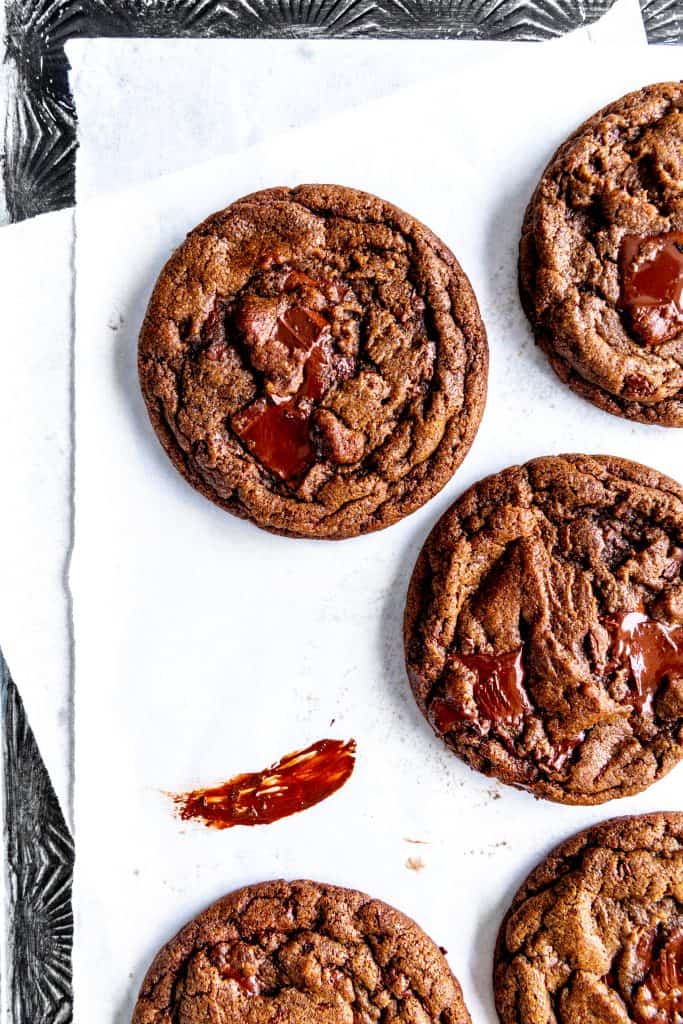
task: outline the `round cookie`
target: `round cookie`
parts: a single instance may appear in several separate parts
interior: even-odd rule
[[[416,565],[408,592],[404,628],[408,674],[417,702],[436,733],[473,768],[542,797],[568,804],[595,804],[640,791],[668,772],[683,755],[683,487],[653,470],[616,457],[569,455],[542,458],[505,470],[474,485],[441,518],[426,541]]]
[[[611,413],[642,422],[683,427],[683,82],[650,85],[609,105],[583,124],[558,150],[547,167],[527,209],[522,232],[519,265],[521,298],[536,338],[558,375],[576,392]]]
[[[355,891],[308,881],[273,881],[246,887],[219,900],[182,929],[157,955],[145,978],[133,1017],[133,1024],[203,1024],[209,1020],[229,1024],[309,1024],[373,1024],[380,1020],[397,1024],[470,1024],[458,983],[452,975],[442,952],[414,922],[392,907]]]
[[[500,930],[495,957],[494,984],[497,1011],[502,1024],[678,1024],[683,1018],[683,814],[670,812],[615,819],[578,834],[558,848],[532,872],[515,898]]]
[[[488,357],[486,336],[473,290],[453,254],[428,228],[386,201],[352,189],[331,185],[304,185],[297,188],[272,188],[241,199],[195,228],[163,268],[151,298],[139,340],[139,377],[151,421],[165,450],[185,479],[216,504],[269,530],[292,536],[339,539],[386,527],[421,506],[445,485],[468,452],[485,404]]]

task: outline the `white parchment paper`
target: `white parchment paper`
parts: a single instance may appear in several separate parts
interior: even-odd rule
[[[675,773],[643,795],[599,808],[567,808],[543,803],[474,774],[439,744],[414,706],[403,668],[401,617],[407,581],[420,546],[435,519],[466,486],[487,473],[545,452],[580,451],[621,453],[683,478],[680,432],[614,419],[574,396],[557,380],[534,347],[516,295],[516,248],[524,206],[553,147],[584,117],[633,86],[681,74],[676,49],[610,51],[565,43],[497,48],[493,63],[481,59],[462,73],[350,111],[227,158],[80,208],[77,213],[76,374],[76,546],[72,569],[76,633],[76,1021],[127,1023],[139,984],[155,949],[210,900],[242,884],[274,876],[319,878],[364,889],[411,914],[448,952],[475,1021],[495,1022],[490,980],[494,936],[506,905],[527,871],[561,837],[611,814],[680,806],[681,774]],[[479,435],[463,467],[440,495],[408,520],[374,536],[336,544],[278,539],[225,514],[192,491],[170,466],[148,425],[136,378],[136,335],[154,279],[171,249],[207,213],[256,188],[307,180],[334,181],[379,193],[423,219],[452,247],[473,281],[489,332],[491,363],[488,405]],[[357,770],[343,790],[317,808],[268,827],[212,832],[176,821],[164,790],[182,790],[257,768],[324,735],[357,738]],[[424,870],[408,870],[406,858],[418,855]]]
[[[70,80],[79,120],[78,201],[114,191],[244,148],[270,136],[297,127],[480,61],[494,45],[483,41],[424,40],[314,39],[303,40],[105,39],[71,39],[66,48],[72,68]],[[575,31],[562,42],[573,46],[603,42],[628,46],[646,42],[639,0],[617,0],[601,20]]]
[[[3,491],[0,506],[0,645],[23,700],[29,721],[65,816],[70,821],[72,779],[70,606],[66,575],[72,534],[71,507],[72,300],[73,210],[64,210],[0,229],[0,278],[9,306],[1,358],[3,389],[0,404],[0,463],[3,473]]]

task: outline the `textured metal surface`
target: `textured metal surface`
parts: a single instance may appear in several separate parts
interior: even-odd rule
[[[0,692],[3,732],[3,793],[5,813],[6,959],[5,998],[11,1024],[67,1024],[72,1018],[71,956],[73,930],[71,897],[74,851],[70,835],[26,717],[20,696],[0,652]]]
[[[683,0],[641,0],[641,8],[649,43],[656,43],[683,44]],[[683,61],[681,72],[683,77]]]
[[[6,0],[7,58],[16,76],[17,86],[9,105],[5,134],[4,184],[9,220],[18,221],[39,213],[71,205],[74,200],[76,117],[68,87],[68,67],[63,48],[68,38],[102,36],[317,38],[398,37],[539,40],[555,36],[598,19],[614,0],[370,0],[79,0]]]
[[[159,35],[291,37],[356,37],[360,36],[389,37],[539,38],[558,35],[577,25],[593,20],[609,8],[612,0],[592,0],[586,4],[565,0],[537,0],[533,3],[516,0],[227,0],[208,2],[189,0],[174,3],[154,2],[147,4],[143,15],[141,5],[125,0],[109,0],[92,8],[92,15],[100,22],[98,35],[108,31],[104,22],[115,23],[116,34],[139,35]]]

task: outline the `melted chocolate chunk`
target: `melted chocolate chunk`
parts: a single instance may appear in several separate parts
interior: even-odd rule
[[[661,683],[671,675],[683,676],[683,627],[669,626],[656,621],[639,611],[606,618],[604,623],[611,635],[611,672],[627,666],[632,687],[626,700],[640,713],[652,713],[654,699]],[[436,698],[432,703],[432,718],[439,731],[447,732],[455,725],[478,719],[500,724],[516,725],[531,707],[524,685],[523,648],[500,655],[467,654],[451,654],[451,662],[458,662],[477,674],[473,695],[476,711],[456,702],[448,695]],[[584,731],[579,736],[558,741],[548,762],[550,766],[560,769],[585,737]]]
[[[432,702],[430,709],[430,719],[435,727],[440,733],[445,734],[449,732],[457,725],[467,720],[470,716],[463,705],[457,703],[446,697],[437,697]]]
[[[289,394],[289,383],[284,394],[278,394],[277,382],[269,387],[267,399],[259,399],[233,417],[231,423],[233,430],[260,462],[282,480],[291,481],[301,478],[316,461],[316,450],[311,437],[312,402],[319,401],[331,385],[334,375],[334,369],[329,350],[330,324],[320,312],[300,305],[287,306],[274,317],[274,312],[280,304],[277,299],[253,304],[248,316],[242,315],[242,329],[249,333],[252,343],[260,349],[264,363],[268,367],[268,347],[271,341],[281,344],[290,352],[299,354],[299,360],[289,367],[294,375],[303,366],[301,382],[293,395]],[[292,270],[284,282],[285,292],[290,293],[302,285],[337,295],[330,281],[319,286],[305,274]],[[280,381],[282,372],[280,361]]]
[[[522,649],[497,656],[480,654],[470,655],[460,654],[456,657],[468,668],[476,673],[477,679],[474,689],[474,698],[480,715],[490,721],[512,723],[518,721],[530,706],[524,687],[524,670],[522,660]]]
[[[628,316],[633,329],[647,345],[659,345],[679,335],[683,330],[683,232],[671,232],[648,237],[626,235],[622,240],[619,259],[621,282],[620,305]]]
[[[605,623],[612,636],[611,659],[612,668],[628,667],[632,686],[627,699],[639,713],[652,713],[654,699],[662,682],[670,676],[683,676],[683,627],[669,626],[656,621],[639,611],[625,612],[619,616],[608,618]]]
[[[580,747],[586,736],[586,732],[582,731],[576,736],[559,740],[552,746],[549,754],[544,761],[547,767],[556,771],[560,771],[565,768],[567,764],[572,758],[574,754]]]
[[[286,311],[277,321],[276,335],[278,339],[291,347],[298,347],[308,352],[318,343],[323,334],[329,333],[329,323],[320,315],[313,310],[295,306]]]
[[[324,739],[304,749],[287,755],[264,771],[240,774],[217,786],[197,790],[173,797],[183,820],[194,820],[213,828],[224,829],[240,825],[269,824],[311,807],[325,799],[341,788],[353,772],[356,747],[354,739],[347,742]]]
[[[523,647],[515,651],[500,655],[466,654],[451,654],[450,663],[459,662],[475,673],[477,678],[472,691],[475,710],[455,700],[448,694],[433,701],[431,707],[431,717],[436,728],[443,733],[468,722],[474,725],[485,724],[507,728],[519,732],[524,716],[533,709],[525,688],[525,673],[523,661]],[[550,746],[549,752],[541,759],[545,767],[558,772],[562,769],[580,746],[585,737],[585,731],[576,736],[560,739]]]
[[[234,430],[256,456],[261,463],[283,480],[292,480],[304,474],[314,461],[314,453],[309,434],[309,414],[298,407],[294,399],[281,404],[269,403],[264,399],[259,399],[245,410],[233,417],[232,424]]]
[[[646,972],[642,985],[636,997],[636,1019],[642,1024],[678,1024],[683,1018],[683,927],[679,927],[665,940],[658,953],[654,955],[655,939],[654,930],[647,937],[647,946],[643,959]]]
[[[259,996],[261,990],[256,975],[249,972],[247,965],[235,965],[232,959],[232,949],[229,943],[218,943],[209,951],[209,959],[212,965],[217,968],[222,977],[236,982],[240,989],[249,997]]]
[[[512,724],[518,723],[525,711],[529,710],[530,706],[524,687],[524,670],[522,660],[522,648],[515,651],[498,655],[452,653],[450,660],[461,664],[476,674],[476,681],[473,688],[473,695],[476,711],[455,701],[448,695],[435,699],[432,704],[432,717],[437,728],[443,732],[449,731],[455,724],[480,719],[491,723]]]

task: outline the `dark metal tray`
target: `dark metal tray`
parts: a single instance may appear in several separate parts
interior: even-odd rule
[[[595,20],[605,13],[614,0],[380,0],[6,0],[7,60],[16,76],[6,123],[3,172],[9,220],[16,221],[73,204],[77,114],[69,91],[64,44],[76,37],[180,37],[395,38],[402,37],[531,40],[548,39]],[[683,0],[640,0],[648,39],[652,42],[683,42]]]

